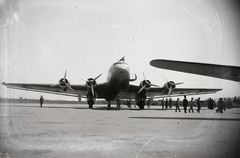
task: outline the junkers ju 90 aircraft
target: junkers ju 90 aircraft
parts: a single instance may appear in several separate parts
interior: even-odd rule
[[[78,97],[81,101],[81,97],[86,98],[89,108],[93,108],[96,99],[105,99],[108,103],[108,107],[112,106],[111,105],[111,101],[115,101],[119,95],[123,100],[128,100],[135,99],[136,103],[140,109],[144,109],[145,103],[146,98],[160,98],[172,96],[194,95],[215,93],[223,89],[218,89],[180,88],[176,88],[176,84],[177,85],[182,83],[175,83],[172,81],[168,81],[161,87],[151,83],[150,81],[145,78],[143,73],[144,80],[140,82],[139,86],[130,84],[131,81],[135,81],[137,78],[136,74],[134,79],[130,79],[130,72],[128,64],[125,62],[125,58],[123,57],[112,65],[109,70],[106,82],[105,83],[97,84],[96,80],[101,76],[101,74],[94,78],[90,78],[86,79],[80,78],[85,81],[85,85],[70,85],[70,81],[66,78],[67,70],[65,73],[64,77],[60,79],[58,84],[35,84],[13,83],[1,83],[9,88],[31,91],[48,93],[64,95],[69,96],[73,96]]]

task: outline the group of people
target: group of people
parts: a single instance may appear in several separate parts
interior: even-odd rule
[[[189,103],[190,109],[189,107],[189,112],[191,112],[191,110],[194,114],[194,112],[193,108],[194,102],[192,97],[191,100],[188,104],[188,100],[186,99],[186,95],[184,95],[184,98],[182,104],[184,108],[184,112],[187,113],[187,107]],[[201,107],[200,98],[198,98],[196,102],[198,110],[197,108],[197,111],[199,113],[200,113]],[[176,109],[175,111],[177,112],[177,106],[178,106],[179,112],[180,112],[179,106],[178,105],[177,104]],[[178,104],[178,100],[179,100],[178,98],[177,103]]]
[[[189,113],[191,112],[195,113],[194,112],[193,108],[194,104],[193,98],[192,97],[190,102],[188,102],[187,98],[186,100],[186,95],[184,95],[184,98],[182,102],[182,105],[184,109],[184,112],[187,113],[187,107],[189,104],[189,108],[190,107],[188,111]],[[201,98],[198,98],[196,103],[197,105],[197,112],[200,113],[201,106],[200,99]],[[175,104],[176,104],[175,112],[179,111],[180,113],[181,111],[179,105],[179,99],[178,97]],[[162,107],[164,107],[164,101],[162,101]]]
[[[220,97],[217,103],[217,107],[216,112],[218,112],[222,113],[224,109],[225,111],[227,106],[227,108],[232,108],[232,106],[230,102],[231,102],[229,98],[225,103],[224,100],[221,98]],[[193,107],[195,103],[193,99],[195,98],[191,98],[190,102],[186,99],[186,95],[184,95],[184,98],[182,102],[182,105],[184,109],[184,112],[187,113],[187,108],[189,105],[189,109],[188,111],[190,114],[190,112],[194,113]],[[215,102],[210,98],[208,101],[208,108],[210,109],[214,109],[212,108],[216,107]],[[199,113],[200,113],[201,107],[200,98],[198,98],[196,102],[197,106],[197,110],[195,110]],[[176,112],[178,111],[181,112],[179,105],[179,98],[177,98],[176,103],[175,113]],[[162,109],[164,109],[164,98],[162,101]],[[167,98],[165,104],[166,110],[168,106]],[[169,103],[171,100],[170,98]]]
[[[227,100],[222,98],[219,98],[218,102],[217,103],[217,107],[216,112],[218,112],[223,113],[223,109],[225,111],[227,109],[232,109],[233,108],[232,105],[232,101],[228,98]]]
[[[190,102],[188,102],[187,98],[186,100],[186,95],[184,95],[184,98],[182,102],[182,106],[184,107],[184,111],[186,114],[187,110],[187,106],[189,105],[189,107],[190,107],[188,111],[190,112],[194,112],[193,108],[194,102],[192,97]],[[166,99],[165,103],[163,98],[162,103],[162,109],[164,109],[164,105],[165,105],[165,109],[167,109],[169,104],[169,108],[173,108],[172,107],[172,102],[171,97],[168,102],[168,99]],[[179,98],[177,98],[175,105],[176,105],[175,112],[179,111],[180,113],[181,111],[179,105]],[[201,113],[200,112],[201,106],[200,99],[199,97],[197,100],[197,108],[198,106],[197,112]]]
[[[182,102],[182,105],[184,109],[184,112],[187,113],[187,108],[189,104],[189,108],[188,112],[190,113],[190,112],[194,113],[193,107],[195,103],[193,99],[195,98],[191,98],[190,102],[186,99],[186,95],[184,95],[184,98]],[[222,98],[219,98],[217,105],[217,109],[216,112],[218,112],[222,113],[226,108],[228,102],[224,102]],[[164,98],[162,101],[162,109],[164,109],[164,105],[165,105],[165,109],[172,108],[172,101],[170,97],[169,102],[167,98],[164,104]],[[119,95],[116,99],[117,107],[116,105],[116,110],[119,111],[120,109],[121,102],[121,98]],[[208,108],[213,109],[216,105],[214,105],[214,101],[210,98],[208,101]],[[197,112],[200,113],[201,107],[200,98],[198,98],[196,102],[197,106]],[[176,105],[175,112],[179,111],[180,113],[181,111],[179,105],[179,98],[177,98],[175,105]],[[40,106],[41,108],[44,100],[43,96],[42,95],[39,100],[40,104]],[[232,107],[233,106],[229,107],[232,108]]]
[[[169,101],[168,101],[167,97],[164,104],[164,98],[162,101],[162,109],[164,109],[164,105],[165,105],[165,109],[167,109],[169,108],[167,107],[172,108],[172,99],[170,97]]]

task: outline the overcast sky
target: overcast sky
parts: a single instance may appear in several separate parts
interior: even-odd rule
[[[146,76],[151,82],[162,86],[166,81],[163,75],[169,80],[176,82],[185,82],[180,88],[223,88],[223,91],[219,92],[215,95],[206,95],[202,98],[210,97],[231,96],[240,95],[240,83],[226,80],[160,69],[150,66],[149,62],[154,59],[165,59],[209,63],[240,66],[240,10],[239,3],[229,0],[183,0],[179,1],[173,0],[163,0],[159,1],[151,0],[135,0],[131,1],[107,0],[102,1],[94,0],[78,0],[74,1],[62,0],[23,0],[19,1],[7,0],[0,0],[1,36],[1,50],[0,54],[1,66],[0,70],[1,72],[0,82],[29,83],[46,83],[53,84],[58,82],[63,76],[66,69],[69,71],[67,77],[72,84],[86,84],[77,77],[89,78],[90,77],[95,77],[101,73],[104,74],[96,81],[99,83],[106,81],[107,73],[112,63],[124,56],[132,74],[136,73],[139,79],[132,83],[137,85],[143,80],[142,71],[144,71]],[[1,85],[0,97],[11,97],[38,98],[41,94],[34,92],[27,92],[16,90],[10,90]],[[69,97],[42,94],[48,99],[69,99]]]

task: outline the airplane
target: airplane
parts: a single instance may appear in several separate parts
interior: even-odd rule
[[[178,71],[182,72],[195,74],[207,76],[218,78],[235,81],[240,82],[240,67],[234,66],[223,65],[213,64],[200,63],[192,62],[176,61],[170,60],[157,59],[150,61],[150,65],[159,68],[171,70]]]
[[[135,73],[135,78],[131,79],[130,76],[130,70],[128,65],[125,61],[125,57],[123,57],[115,63],[109,69],[106,82],[99,84],[95,81],[101,76],[101,74],[94,78],[90,78],[86,79],[80,78],[85,81],[85,85],[71,85],[69,81],[66,77],[67,73],[67,69],[65,72],[64,77],[60,79],[58,84],[46,84],[12,83],[7,83],[3,82],[2,84],[8,88],[23,90],[56,94],[78,97],[79,101],[80,101],[82,97],[87,99],[88,104],[90,109],[92,109],[96,99],[105,99],[108,103],[108,107],[111,107],[111,102],[116,100],[119,95],[123,100],[135,100],[136,104],[140,109],[144,109],[145,104],[145,100],[149,98],[157,98],[173,96],[194,95],[215,93],[223,89],[214,89],[192,88],[176,88],[176,84],[172,81],[168,81],[161,87],[151,83],[150,81],[146,79],[144,73],[143,74],[144,79],[140,82],[139,86],[130,84],[130,82],[134,81],[138,78]]]

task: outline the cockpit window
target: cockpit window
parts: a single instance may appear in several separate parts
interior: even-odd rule
[[[126,65],[128,64],[123,61],[117,61],[119,62],[115,62],[113,65],[113,66],[118,64],[122,65]]]

